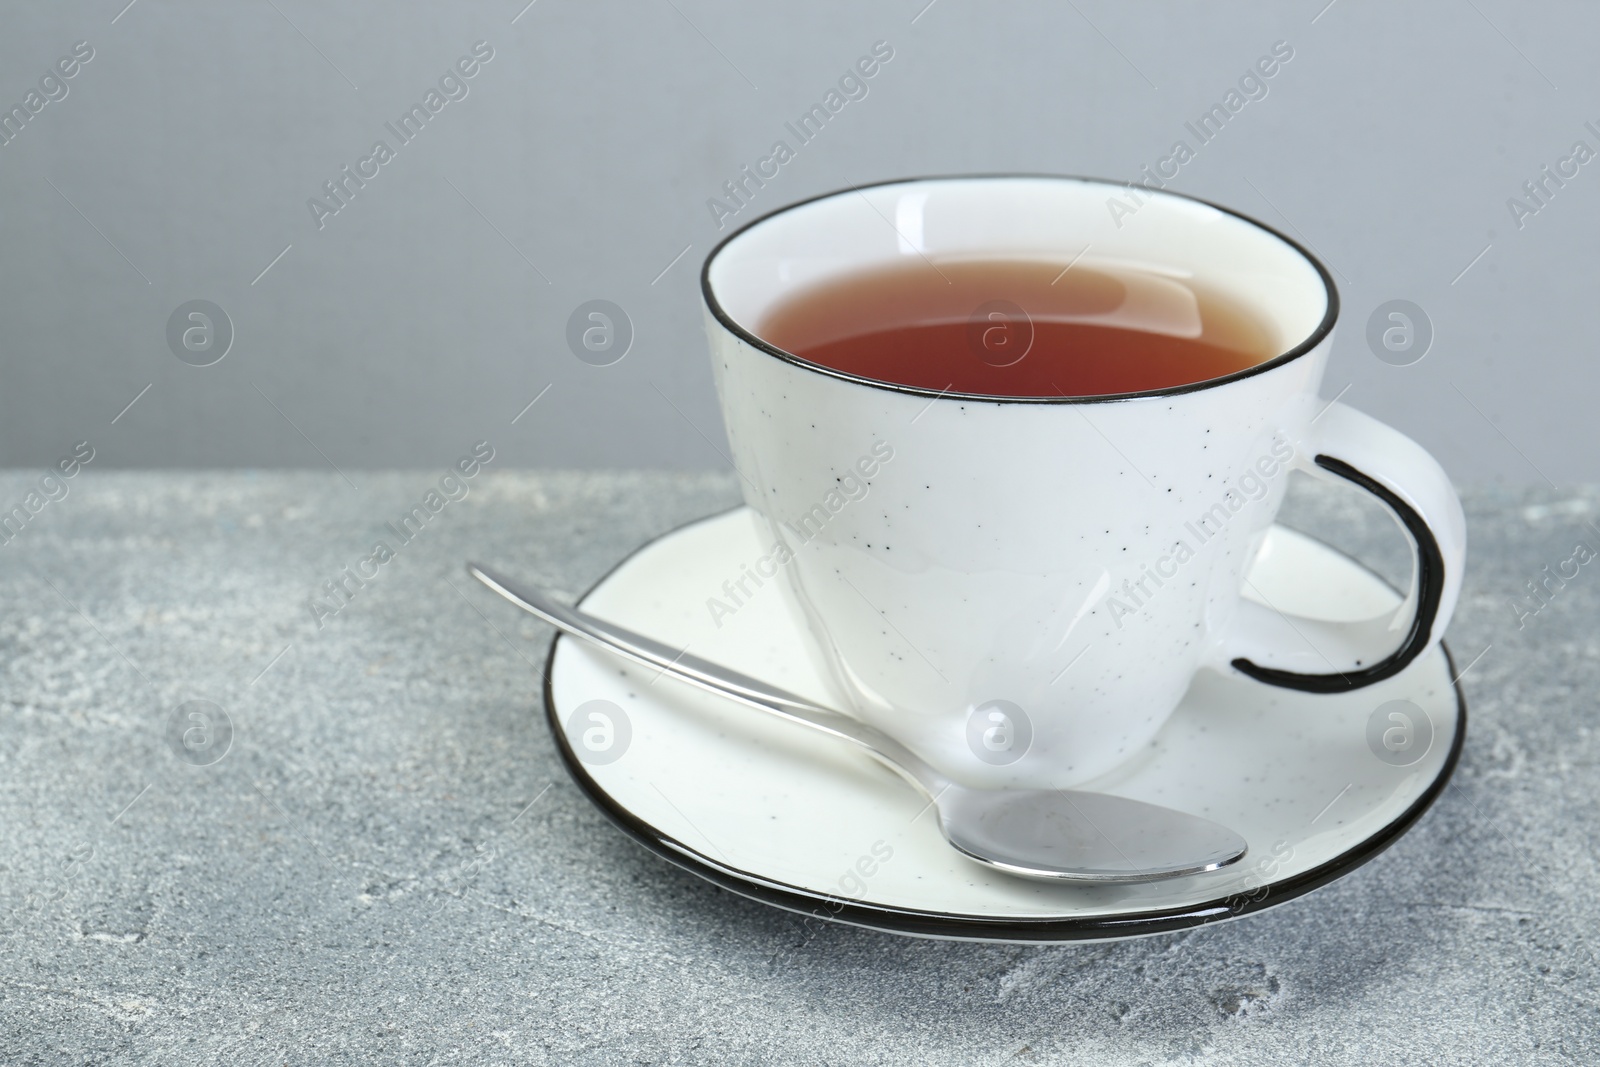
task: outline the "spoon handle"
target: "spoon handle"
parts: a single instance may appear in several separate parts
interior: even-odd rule
[[[557,602],[540,589],[517,582],[480,564],[468,563],[467,573],[507,600],[565,632],[662,671],[701,688],[858,745],[932,796],[947,784],[945,777],[892,737],[860,721],[759,680],[711,662]]]

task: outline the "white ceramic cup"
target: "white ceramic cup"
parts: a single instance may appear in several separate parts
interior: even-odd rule
[[[976,176],[899,181],[818,197],[751,222],[712,251],[702,275],[706,320],[726,429],[748,504],[767,521],[774,548],[754,568],[789,584],[853,713],[902,741],[951,777],[976,785],[1065,788],[1097,777],[1150,741],[1201,668],[1244,674],[1264,684],[1338,693],[1391,677],[1440,639],[1459,595],[1466,539],[1461,506],[1442,468],[1410,438],[1342,404],[1318,399],[1339,301],[1329,273],[1297,243],[1242,215],[1181,195],[1140,190],[1136,214],[1108,210],[1108,198],[1130,199],[1125,185],[1051,176]],[[973,396],[875,381],[813,364],[760,339],[760,325],[775,303],[816,282],[910,258],[1053,258],[1064,265],[1081,254],[1083,264],[1132,265],[1196,278],[1244,303],[1274,335],[1281,355],[1236,374],[1158,391],[1090,398]],[[1362,487],[1389,509],[1412,540],[1416,561],[1409,597],[1394,616],[1339,624],[1284,614],[1241,588],[1279,506],[1290,469]]]

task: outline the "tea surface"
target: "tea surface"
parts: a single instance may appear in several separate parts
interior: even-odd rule
[[[892,266],[839,276],[792,295],[771,310],[757,332],[769,343],[817,364],[874,380],[941,391],[1019,397],[1092,396],[1166,389],[1229,375],[1279,355],[1267,326],[1236,301],[1190,278],[1118,265],[1030,259],[927,260],[910,255]]]

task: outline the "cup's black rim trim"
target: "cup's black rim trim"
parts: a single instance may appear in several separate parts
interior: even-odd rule
[[[716,298],[710,279],[711,265],[730,242],[762,223],[796,208],[851,192],[925,182],[992,180],[1043,180],[1079,182],[1126,189],[1126,183],[1086,176],[1046,173],[1000,172],[938,175],[892,179],[829,191],[777,208],[740,226],[717,243],[707,256],[700,272],[702,295],[708,309],[722,325],[742,341],[767,354],[803,369],[876,389],[923,397],[1000,404],[1100,403],[1175,396],[1228,384],[1284,365],[1315,349],[1332,331],[1340,309],[1338,290],[1328,270],[1311,251],[1285,234],[1248,215],[1205,199],[1167,189],[1155,190],[1137,185],[1144,193],[1192,201],[1241,220],[1280,240],[1311,264],[1323,282],[1327,301],[1324,317],[1308,337],[1281,355],[1231,374],[1165,389],[1086,396],[1011,396],[944,391],[883,381],[823,366],[772,345],[735,321]]]
[[[774,881],[718,862],[660,831],[617,803],[587,772],[572,750],[559,721],[552,686],[554,659],[564,637],[557,634],[544,661],[542,690],[546,724],[568,773],[590,801],[627,835],[655,855],[735,894],[785,910],[888,933],[945,939],[1023,943],[1061,943],[1125,938],[1183,930],[1276,907],[1338,879],[1375,858],[1406,833],[1444,791],[1459,761],[1467,730],[1467,704],[1448,645],[1440,641],[1456,697],[1456,729],[1451,748],[1436,776],[1406,810],[1384,827],[1327,862],[1291,878],[1267,884],[1264,896],[1234,906],[1235,894],[1183,907],[1078,918],[995,918],[865,904]],[[579,606],[626,563],[657,542],[746,506],[741,505],[682,524],[646,542],[610,567],[578,600]],[[1326,546],[1367,569],[1354,557]]]

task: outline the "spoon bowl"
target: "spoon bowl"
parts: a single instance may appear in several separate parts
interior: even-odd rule
[[[1242,858],[1246,847],[1243,838],[1214,822],[1160,806],[1108,794],[1073,790],[985,790],[953,785],[938,796],[941,833],[954,848],[975,861],[1018,876],[1113,883],[1134,883],[1219,869]]]

